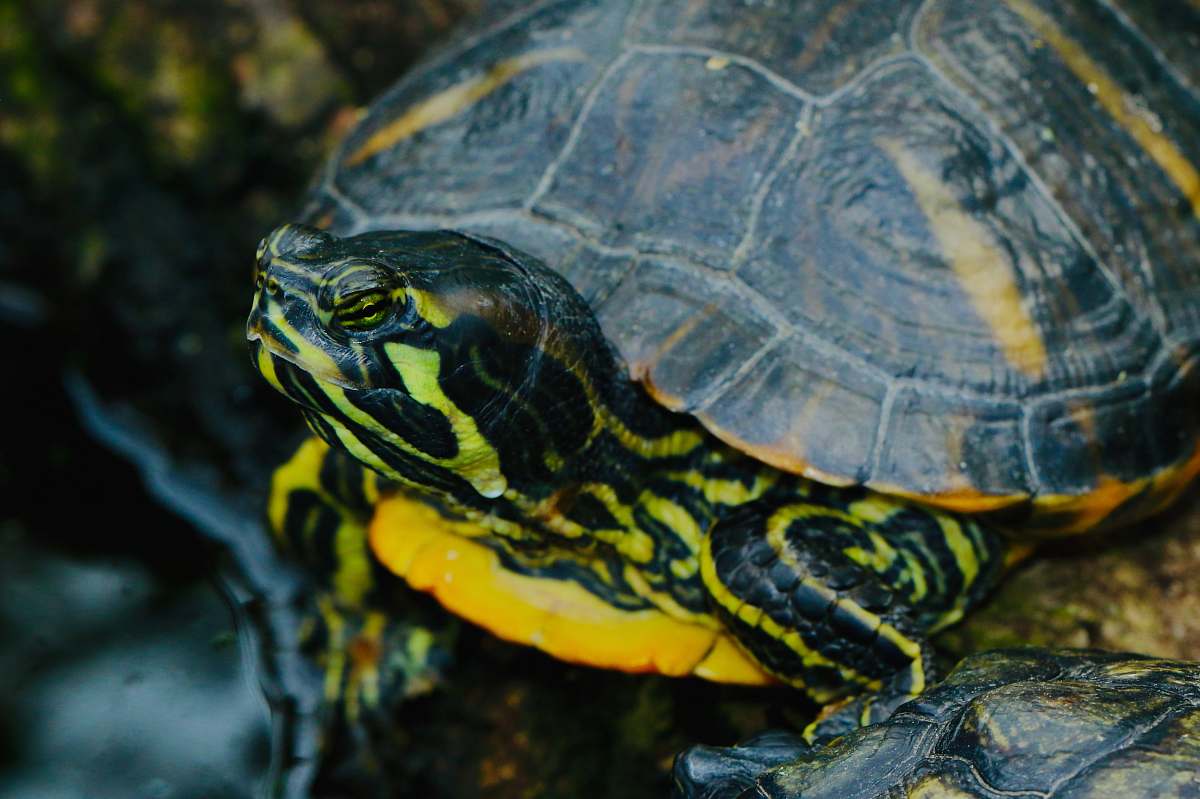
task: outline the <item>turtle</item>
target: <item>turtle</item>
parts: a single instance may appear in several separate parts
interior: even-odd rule
[[[1178,27],[1108,4],[1030,0],[896,0],[886,14],[860,1],[747,4],[725,0],[562,0],[504,5],[377,99],[336,147],[298,214],[259,243],[247,335],[254,367],[298,407],[313,435],[274,476],[268,514],[281,543],[320,575],[331,651],[331,686],[353,684],[354,705],[387,695],[388,592],[403,581],[492,633],[576,663],[745,684],[786,683],[869,724],[925,691],[935,676],[929,636],[962,618],[1037,541],[1126,525],[1166,507],[1200,470],[1200,74]]]
[[[1200,796],[1200,663],[1088,650],[1020,648],[979,653],[966,657],[940,683],[896,710],[889,720],[858,730],[811,749],[799,737],[777,732],[762,734],[742,748],[693,747],[676,759],[675,774],[679,794],[687,799],[793,799],[797,798],[880,799],[887,797],[966,799],[1019,795],[1064,799],[1115,797],[1177,799]]]

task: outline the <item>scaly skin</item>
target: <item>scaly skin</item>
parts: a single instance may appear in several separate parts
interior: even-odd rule
[[[1190,799],[1200,794],[1200,664],[1093,650],[1055,650],[1021,648],[980,653],[962,660],[946,678],[885,721],[811,748],[794,735],[770,732],[735,748],[692,747],[676,759],[677,795],[686,799],[823,799],[989,799],[1000,796],[1034,796],[1052,799]]]
[[[379,496],[416,497],[439,508],[450,532],[491,547],[506,570],[550,584],[573,587],[626,614],[653,612],[682,625],[724,630],[765,670],[823,702],[863,691],[882,691],[888,698],[879,712],[925,689],[929,664],[925,633],[957,620],[994,582],[1005,558],[1001,539],[966,518],[914,506],[862,490],[831,488],[773,469],[713,439],[692,418],[670,413],[642,394],[618,363],[586,305],[563,279],[531,258],[495,243],[451,233],[375,233],[342,240],[309,228],[285,225],[265,240],[259,252],[258,290],[247,327],[254,362],[269,382],[300,405],[308,424],[323,441],[386,479],[372,484]],[[274,502],[282,508],[289,501],[284,490]]]

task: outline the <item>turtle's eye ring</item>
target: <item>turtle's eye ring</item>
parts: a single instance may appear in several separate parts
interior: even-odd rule
[[[366,331],[378,327],[388,316],[393,304],[393,300],[389,292],[381,290],[370,290],[351,294],[338,300],[333,310],[332,320],[335,325],[347,331]]]

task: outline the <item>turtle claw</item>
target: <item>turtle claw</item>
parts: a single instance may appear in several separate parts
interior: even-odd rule
[[[447,630],[435,631],[421,625],[399,621],[378,609],[350,612],[337,608],[328,596],[318,599],[319,613],[310,625],[302,649],[323,673],[323,714],[328,725],[349,727],[372,726],[375,720],[387,724],[393,720],[396,709],[407,699],[429,692],[440,682],[442,672],[450,660],[451,633]]]

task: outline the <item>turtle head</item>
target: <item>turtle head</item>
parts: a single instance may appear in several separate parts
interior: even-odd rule
[[[451,232],[376,232],[343,239],[303,225],[284,225],[262,240],[257,257],[254,300],[247,327],[253,363],[271,384],[300,405],[310,426],[326,441],[345,450],[389,478],[444,494],[462,494],[465,488],[487,499],[503,494],[511,477],[501,471],[501,451],[516,434],[530,450],[547,446],[546,431],[556,423],[528,410],[535,397],[546,397],[549,362],[582,363],[578,352],[594,352],[598,328],[580,336],[578,322],[565,327],[555,320],[585,318],[596,328],[586,305],[563,280],[527,256],[511,252],[499,244]],[[588,404],[581,381],[575,381],[578,397],[548,397],[554,403],[575,402],[575,412],[587,416]],[[563,393],[562,369],[551,369],[556,394]]]
[[[254,296],[246,330],[255,363],[273,386],[312,410],[323,403],[293,392],[282,382],[283,376],[272,364],[283,362],[316,380],[356,391],[390,387],[388,375],[370,367],[376,341],[401,338],[407,287],[402,273],[379,258],[365,257],[343,246],[342,241],[320,230],[287,224],[274,231],[260,243],[256,259]]]

